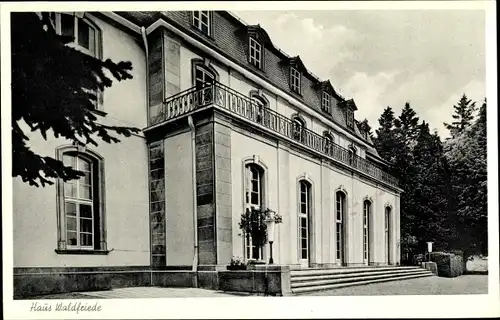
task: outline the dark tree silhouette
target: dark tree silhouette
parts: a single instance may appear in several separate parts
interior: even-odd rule
[[[13,177],[21,177],[23,181],[35,186],[53,184],[52,178],[61,178],[65,181],[79,178],[83,173],[64,166],[62,162],[48,156],[42,156],[32,151],[27,143],[29,139],[22,128],[27,126],[33,131],[38,131],[46,141],[48,132],[57,138],[65,138],[77,145],[91,144],[97,146],[96,138],[108,143],[121,141],[109,132],[127,137],[141,130],[130,127],[108,126],[99,122],[99,115],[96,111],[97,93],[112,85],[112,80],[105,75],[105,70],[109,71],[116,80],[120,81],[133,78],[129,72],[132,68],[131,62],[121,62],[115,63],[109,59],[104,61],[81,52],[66,45],[74,40],[73,37],[57,35],[47,12],[41,14],[33,13],[11,13],[12,94],[12,132],[13,164],[12,173]]]

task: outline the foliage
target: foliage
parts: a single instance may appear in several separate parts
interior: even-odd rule
[[[472,123],[469,117],[470,110],[474,110],[474,104],[464,94],[456,110],[460,113],[455,136],[443,143],[436,132],[431,132],[427,123],[423,121],[419,123],[419,118],[408,102],[397,119],[390,107],[386,108],[379,118],[379,127],[376,131],[377,136],[373,140],[377,151],[391,166],[390,171],[400,182],[399,186],[404,190],[401,196],[401,238],[402,260],[409,264],[415,254],[426,251],[426,241],[433,241],[435,250],[463,250],[465,259],[473,254],[485,253],[487,249],[487,241],[486,124],[486,99],[480,109],[477,119]]]
[[[456,277],[461,275],[464,273],[462,256],[451,253],[447,252],[432,252],[430,256],[431,261],[436,262],[438,269],[438,276],[445,277]]]
[[[229,269],[236,270],[245,270],[247,265],[246,264],[243,258],[233,256],[230,261],[228,270]]]
[[[475,102],[467,98],[466,94],[464,93],[457,105],[454,105],[454,113],[452,116],[455,120],[450,124],[444,123],[445,127],[449,130],[452,137],[455,137],[460,134],[464,132],[471,124],[474,118],[475,106]]]
[[[270,209],[263,209],[252,207],[246,209],[242,215],[239,224],[239,228],[243,231],[245,235],[251,237],[252,241],[252,244],[258,247],[262,247],[266,244],[267,240],[267,227],[265,223],[266,219],[273,219],[277,224],[282,222],[282,216]]]
[[[118,81],[133,78],[129,72],[133,68],[130,62],[114,62],[109,59],[102,61],[66,45],[73,41],[72,37],[57,35],[47,12],[40,14],[32,13],[12,13],[11,18],[12,82],[12,130],[13,162],[12,177],[21,177],[22,181],[34,186],[53,184],[52,178],[61,178],[65,181],[79,178],[83,173],[64,166],[62,162],[48,156],[42,156],[31,150],[27,143],[29,139],[22,128],[25,124],[32,131],[38,131],[46,141],[49,133],[56,138],[64,138],[77,145],[91,144],[97,147],[96,137],[108,143],[121,141],[109,133],[111,132],[128,137],[135,132],[140,132],[137,128],[110,126],[100,123],[95,112],[97,101],[97,92],[111,86],[113,81],[105,75],[105,71],[110,73]]]

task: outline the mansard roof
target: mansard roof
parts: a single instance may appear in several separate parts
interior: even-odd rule
[[[354,111],[358,109],[353,99],[352,98],[348,100],[345,100],[339,103],[339,106],[341,106],[345,108],[349,108]]]
[[[295,96],[295,98],[340,126],[347,129],[345,118],[345,111],[342,105],[343,103],[354,110],[358,109],[353,99],[346,100],[334,89],[329,80],[321,80],[307,69],[299,56],[292,57],[273,45],[268,33],[259,25],[249,25],[228,11],[213,11],[213,22],[215,27],[210,38],[204,37],[193,31],[191,11],[171,11],[153,12],[135,11],[133,12],[114,12],[122,17],[140,26],[148,27],[160,18],[240,65],[249,69],[247,53],[245,49],[248,45],[246,36],[250,33],[258,36],[260,41],[265,42],[264,69],[259,75],[278,88]],[[297,95],[289,89],[289,65],[294,65],[300,68],[304,76],[301,82],[301,94]],[[321,92],[325,88],[338,102],[334,104],[331,114],[324,113],[321,109]],[[360,139],[370,144],[372,143],[356,129],[353,133]]]

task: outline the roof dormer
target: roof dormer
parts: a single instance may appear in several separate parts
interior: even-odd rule
[[[342,101],[339,105],[340,106],[345,110],[346,120],[346,127],[354,131],[355,129],[354,111],[356,111],[357,107],[353,99],[349,99],[349,100]]]

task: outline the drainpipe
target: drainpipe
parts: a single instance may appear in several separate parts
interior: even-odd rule
[[[193,203],[193,224],[194,230],[193,234],[194,242],[194,246],[193,261],[192,270],[195,274],[194,275],[194,286],[198,288],[198,277],[197,273],[198,259],[198,237],[197,230],[198,226],[197,221],[197,214],[196,181],[196,160],[195,137],[196,135],[195,128],[192,116],[190,115],[188,118],[188,124],[191,130],[191,139],[192,161],[192,181]]]
[[[146,99],[147,122],[149,122],[149,55],[148,44],[146,35],[146,31],[145,27],[141,27],[140,31],[141,31],[142,38],[144,45],[145,52],[146,68],[146,95],[145,93]],[[150,284],[153,285],[153,279],[151,251],[150,252],[150,263],[151,267],[150,278]],[[151,226],[150,224],[149,238],[150,250],[152,249],[151,246],[152,241],[151,236]]]

